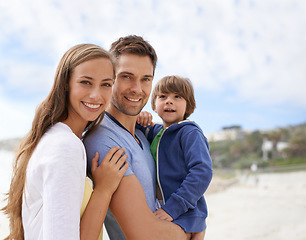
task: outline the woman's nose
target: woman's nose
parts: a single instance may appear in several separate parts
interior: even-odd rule
[[[98,87],[94,88],[93,88],[90,94],[90,98],[96,101],[100,100],[101,98],[101,93]]]

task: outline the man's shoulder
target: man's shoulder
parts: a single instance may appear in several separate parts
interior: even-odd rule
[[[126,136],[129,134],[126,130],[119,126],[114,122],[110,119],[105,116],[103,120],[99,126],[83,140],[86,147],[89,145],[105,145],[110,147],[119,145],[120,146],[124,146],[126,143],[128,137]]]
[[[118,132],[120,129],[109,117],[105,115],[105,116],[102,121],[97,127],[88,137],[90,138],[103,137],[106,135],[106,136],[112,133]]]

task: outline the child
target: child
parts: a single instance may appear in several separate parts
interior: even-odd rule
[[[139,127],[147,133],[147,137],[151,144],[151,152],[156,162],[157,170],[157,178],[160,198],[162,205],[155,213],[158,218],[174,222],[182,227],[185,232],[192,233],[192,239],[204,239],[206,226],[207,208],[205,200],[203,195],[209,185],[212,178],[212,162],[209,153],[209,148],[207,140],[199,126],[195,123],[186,119],[191,115],[195,108],[195,103],[193,87],[189,79],[176,76],[166,76],[157,83],[152,94],[151,101],[152,109],[160,116],[163,121],[163,125],[150,123],[152,116],[145,112],[140,113],[137,122],[144,127]],[[152,125],[147,128],[143,128],[148,124]]]

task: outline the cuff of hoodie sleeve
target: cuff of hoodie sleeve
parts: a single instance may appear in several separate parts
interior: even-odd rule
[[[183,206],[181,206],[180,202],[176,201],[172,195],[167,201],[165,205],[162,206],[162,209],[170,215],[173,219],[174,220],[178,218],[181,214],[185,213],[188,209],[185,210]]]

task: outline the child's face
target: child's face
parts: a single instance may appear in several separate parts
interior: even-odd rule
[[[156,106],[155,112],[161,117],[163,121],[164,127],[168,127],[173,124],[178,122],[184,120],[184,116],[186,111],[186,104],[187,106],[186,100],[182,97],[174,93],[160,93],[155,100]]]

